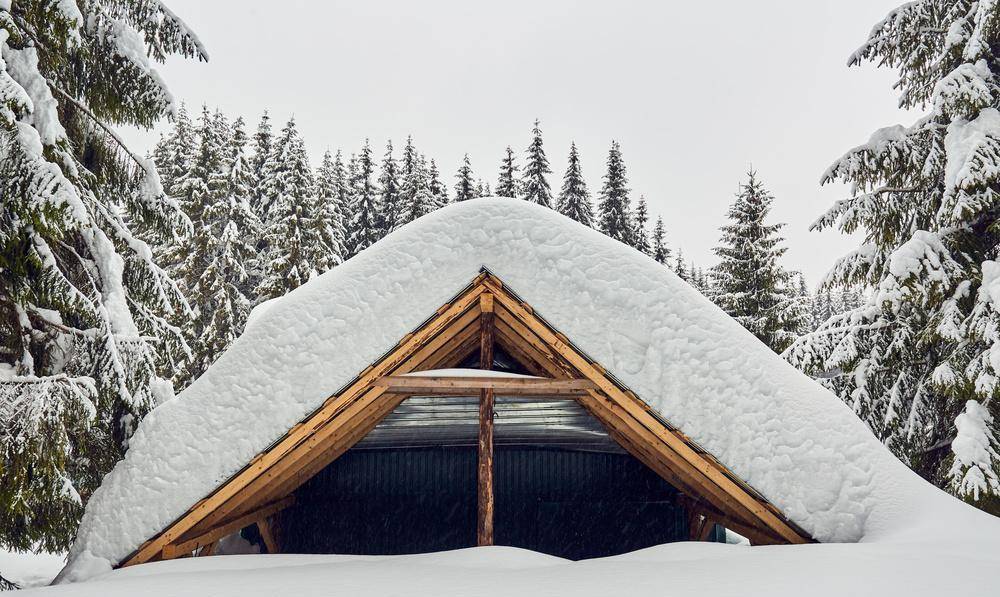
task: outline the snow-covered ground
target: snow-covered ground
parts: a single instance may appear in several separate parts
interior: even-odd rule
[[[41,553],[42,554],[12,552],[0,549],[0,575],[23,588],[35,587],[47,585],[58,573],[65,563],[65,555]]]
[[[972,597],[997,595],[996,573],[1000,568],[1000,552],[973,544],[951,545],[869,543],[755,547],[706,543],[674,543],[614,557],[577,562],[508,547],[478,548],[431,554],[389,557],[306,555],[264,555],[220,556],[153,563],[111,572],[87,582],[62,585],[21,593],[26,597],[169,597],[198,594],[208,597],[303,596],[318,595],[381,597],[404,595],[411,597],[475,596],[479,597],[586,596],[690,596],[847,597],[874,596],[939,597],[950,595]]]

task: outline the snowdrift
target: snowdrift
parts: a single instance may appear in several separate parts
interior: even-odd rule
[[[82,580],[107,571],[225,480],[415,327],[487,267],[571,339],[670,421],[715,455],[819,541],[975,545],[996,553],[1000,548],[1000,521],[957,501],[923,481],[901,464],[839,399],[794,369],[673,273],[646,256],[543,207],[517,200],[490,198],[454,204],[407,225],[349,261],[269,305],[225,354],[181,395],[155,409],[139,426],[126,455],[90,500],[62,581]],[[803,550],[836,550],[835,546],[803,546]]]

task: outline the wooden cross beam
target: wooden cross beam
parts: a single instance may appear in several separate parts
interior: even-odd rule
[[[488,546],[494,544],[494,503],[493,454],[494,410],[495,406],[494,387],[483,387],[480,391],[479,416],[478,465],[477,494],[478,509],[477,526],[477,546]],[[480,300],[481,311],[480,320],[480,370],[492,370],[494,355],[494,325],[493,294],[484,294]]]
[[[584,379],[515,378],[501,377],[429,376],[418,376],[403,375],[381,377],[373,382],[374,387],[385,388],[385,393],[397,394],[452,395],[479,395],[482,390],[492,390],[494,394],[506,396],[565,396],[569,397],[585,395],[590,390],[596,390],[597,386],[592,381]]]

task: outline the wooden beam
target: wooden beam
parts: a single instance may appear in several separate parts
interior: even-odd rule
[[[266,506],[215,528],[195,538],[176,544],[169,544],[163,547],[163,559],[171,559],[183,554],[189,554],[200,547],[206,546],[272,515],[290,506],[294,501],[294,497],[290,496]]]
[[[280,553],[279,546],[274,534],[270,518],[265,518],[257,521],[257,526],[262,539],[269,554],[275,554]]]
[[[713,519],[706,515],[702,515],[703,519],[701,529],[697,537],[697,541],[705,542],[709,539],[715,527],[715,523]]]
[[[450,395],[474,395],[485,389],[493,390],[496,395],[576,396],[598,388],[591,380],[577,379],[560,380],[540,378],[440,376],[403,376],[387,376],[377,379],[372,385],[379,388],[384,388],[387,393]]]
[[[219,542],[215,541],[201,548],[201,549],[198,553],[198,557],[211,556],[214,552],[217,547]]]
[[[477,518],[477,546],[489,546],[494,544],[494,468],[493,459],[494,417],[495,403],[493,387],[484,387],[480,390],[478,439]],[[493,295],[484,293],[480,300],[481,311],[480,320],[480,370],[492,370],[494,355],[494,328]]]

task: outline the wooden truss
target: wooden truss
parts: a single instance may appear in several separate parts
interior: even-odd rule
[[[493,395],[570,395],[605,426],[611,436],[625,449],[683,493],[692,516],[692,539],[707,537],[714,522],[747,536],[755,544],[804,543],[812,539],[763,497],[675,427],[574,345],[492,274],[484,271],[454,298],[318,408],[211,493],[119,563],[124,566],[187,555],[244,526],[266,519],[289,503],[295,490],[359,441],[408,396],[420,393],[481,395],[480,423],[488,414],[491,424]],[[489,369],[494,341],[540,379],[472,377],[452,378],[405,376],[406,373],[454,367],[480,349],[482,369]],[[492,541],[492,516],[483,521],[484,496],[480,495],[480,542],[486,532]],[[492,466],[478,473],[492,475]]]

